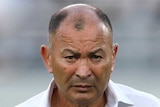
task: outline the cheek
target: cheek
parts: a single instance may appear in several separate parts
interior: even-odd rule
[[[111,61],[105,61],[105,62],[98,65],[93,65],[92,70],[97,79],[98,80],[102,81],[104,84],[110,79],[110,75],[112,71],[111,72],[112,65]]]
[[[72,65],[73,66],[69,65],[67,65],[62,61],[64,60],[56,60],[54,61],[53,62],[53,66],[52,70],[53,68],[53,73],[55,80],[58,84],[66,84],[69,80],[73,74],[74,72],[74,66]]]
[[[92,70],[96,79],[96,86],[98,91],[100,92],[104,92],[104,91],[106,88],[108,84],[110,77],[111,71],[111,67],[109,65],[105,64],[106,65],[101,65],[97,66],[99,65],[94,65],[94,68],[93,66]]]

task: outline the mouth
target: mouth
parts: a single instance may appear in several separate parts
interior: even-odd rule
[[[82,93],[89,92],[94,86],[90,84],[86,84],[82,83],[80,84],[76,84],[71,87],[73,88],[77,91]]]

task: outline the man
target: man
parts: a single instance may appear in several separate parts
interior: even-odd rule
[[[112,27],[107,15],[100,10],[96,8],[89,5],[83,4],[76,4],[65,7],[56,13],[52,16],[49,26],[49,46],[41,45],[41,54],[43,58],[46,67],[51,74],[53,74],[54,78],[51,82],[49,88],[45,91],[32,98],[16,107],[160,107],[159,99],[149,94],[141,92],[123,85],[117,84],[110,80],[110,75],[114,69],[115,61],[118,49],[118,45],[113,43]]]

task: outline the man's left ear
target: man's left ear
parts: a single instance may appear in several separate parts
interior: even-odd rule
[[[116,42],[113,46],[112,59],[112,69],[111,69],[113,72],[115,64],[116,60],[116,56],[118,52],[118,44]]]
[[[113,56],[116,57],[118,50],[118,44],[116,42],[113,46]]]

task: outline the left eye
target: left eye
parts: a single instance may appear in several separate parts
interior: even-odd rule
[[[90,58],[94,61],[99,61],[104,57],[97,55],[92,55]]]
[[[97,59],[102,58],[102,57],[97,55],[93,55],[92,58]]]

